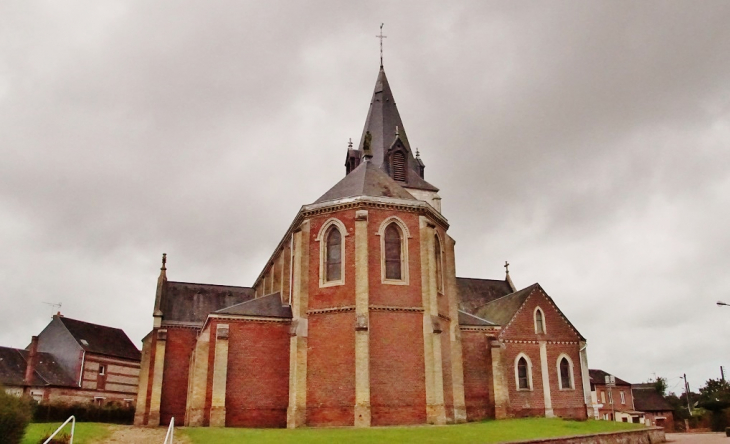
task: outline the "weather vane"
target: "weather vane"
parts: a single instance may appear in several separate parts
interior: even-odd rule
[[[383,65],[383,39],[388,37],[384,36],[382,31],[383,29],[384,23],[381,23],[380,28],[380,34],[375,36],[380,39],[380,66],[382,69]]]

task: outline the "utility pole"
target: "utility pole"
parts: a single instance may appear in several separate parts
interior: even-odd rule
[[[722,381],[725,382],[725,379],[723,366],[720,366],[721,376]]]
[[[683,376],[685,383],[685,391],[687,400],[687,404],[689,415],[692,416],[692,412],[690,404],[690,396],[689,385],[687,381],[686,374],[686,372]]]

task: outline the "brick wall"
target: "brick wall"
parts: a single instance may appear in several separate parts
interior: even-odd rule
[[[414,307],[423,307],[422,299],[419,228],[419,222],[418,215],[411,213],[369,209],[368,236],[369,266],[369,296],[371,305]],[[384,220],[396,214],[406,225],[412,237],[408,239],[409,279],[409,285],[394,285],[382,283],[381,262],[381,236],[376,234]]]
[[[167,341],[165,349],[165,362],[162,386],[160,410],[160,425],[168,425],[171,418],[175,417],[177,423],[183,424],[186,407],[190,356],[195,345],[198,329],[184,328],[167,327]]]
[[[508,384],[511,414],[518,417],[531,416],[544,416],[545,410],[539,347],[538,343],[521,343],[519,344],[507,343],[503,354],[505,359],[504,364],[508,367],[506,373]],[[515,363],[517,356],[521,353],[528,357],[531,363],[532,379],[532,390],[518,390],[515,375]]]
[[[490,400],[490,393],[492,389],[492,362],[489,350],[489,339],[484,332],[476,331],[461,331],[464,374],[465,399],[468,421],[474,421],[494,417],[494,407]]]
[[[632,410],[634,409],[632,390],[630,385],[618,385],[610,389],[611,394],[613,398],[613,408],[610,402],[611,397],[609,394],[609,390],[604,384],[595,384],[595,387],[598,403],[603,405],[603,407],[599,408],[599,419],[604,419],[605,415],[608,415],[608,419],[613,420],[615,419],[614,412]],[[624,394],[625,403],[621,403],[621,392],[625,393]]]
[[[289,374],[289,323],[265,323],[228,320],[229,334],[228,365],[226,387],[226,426],[241,427],[285,427],[288,402]]]
[[[318,309],[345,306],[353,306],[355,302],[355,268],[354,264],[355,252],[354,220],[355,210],[349,210],[324,215],[311,219],[310,232],[309,281],[309,309]],[[331,218],[336,218],[344,224],[347,230],[347,236],[342,237],[345,247],[344,258],[345,263],[344,280],[344,285],[339,285],[320,288],[320,244],[326,240],[317,241],[316,239],[322,226]]]
[[[580,367],[579,344],[548,344],[547,351],[547,358],[550,375],[552,405],[555,415],[566,418],[584,419],[588,417],[585,405]],[[566,355],[572,362],[572,372],[573,388],[561,388],[559,384],[560,373],[558,367],[558,359]],[[629,388],[628,392],[630,397],[631,390]],[[627,398],[627,403],[632,402]]]
[[[509,366],[508,371],[511,403],[514,416],[543,415],[545,407],[539,346],[538,341],[547,342],[547,367],[553,411],[557,416],[586,419],[586,409],[583,394],[579,352],[581,339],[579,335],[562,316],[553,303],[537,288],[529,296],[510,324],[502,330],[501,336],[507,343],[507,349],[505,365]],[[533,391],[517,390],[517,383],[515,377],[515,359],[520,352],[524,352],[529,358],[532,364]],[[573,388],[560,390],[559,381],[558,359],[563,353],[572,363]],[[534,314],[537,307],[543,311],[545,334],[536,334],[535,329]]]
[[[309,323],[307,377],[307,424],[315,426],[354,425],[355,386],[355,359],[354,336],[355,315],[354,311],[310,315]],[[310,295],[310,301],[314,298]]]
[[[419,312],[401,312],[375,311],[370,313],[370,364],[372,425],[413,424],[425,423],[426,419],[425,391],[423,323],[423,314]]]

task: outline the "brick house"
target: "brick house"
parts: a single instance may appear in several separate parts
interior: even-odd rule
[[[632,384],[632,392],[635,408],[640,411],[644,412],[645,418],[645,425],[664,427],[666,432],[674,432],[674,427],[673,410],[671,406],[661,394],[657,392],[654,384],[650,383]]]
[[[449,223],[442,213],[438,189],[425,180],[423,160],[411,147],[384,70],[381,65],[359,147],[349,146],[345,158],[345,177],[313,203],[302,206],[251,288],[168,281],[165,255],[157,285],[151,332],[143,339],[143,355],[135,423],[139,425],[168,424],[171,418],[190,426],[294,427],[306,426],[358,426],[460,422],[492,418],[535,416],[585,418],[591,403],[585,340],[538,283],[518,291],[507,272],[504,280],[457,278],[455,267],[455,241],[448,235]]]
[[[59,312],[38,336],[34,336],[27,350],[0,347],[0,381],[6,388],[7,392],[19,395],[28,394],[40,402],[93,402],[100,406],[111,402],[132,407],[136,403],[141,353],[121,329],[89,323],[64,317]]]
[[[597,413],[594,419],[610,420],[619,422],[644,423],[644,412],[636,408],[631,384],[602,370],[594,369],[590,369],[589,372],[592,395],[596,401],[597,409]],[[606,378],[612,376],[615,380],[615,386],[608,386]]]

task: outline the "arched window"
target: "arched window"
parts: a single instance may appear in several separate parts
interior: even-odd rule
[[[530,390],[530,383],[529,366],[527,361],[524,357],[520,357],[517,364],[517,375],[518,389],[523,390]]]
[[[342,250],[341,246],[342,242],[342,238],[340,232],[336,226],[329,227],[326,237],[325,270],[324,282],[338,281],[341,280],[342,262]]]
[[[394,180],[403,182],[406,181],[406,161],[405,154],[401,151],[396,151],[391,157],[391,170],[392,176]]]
[[[384,245],[385,249],[384,253],[385,265],[385,278],[393,280],[402,280],[401,260],[402,256],[402,243],[400,231],[396,223],[392,223],[385,229],[384,238]]]
[[[544,317],[542,310],[540,308],[536,308],[534,316],[535,320],[535,333],[538,334],[545,334]]]
[[[562,390],[569,390],[574,389],[573,369],[573,365],[572,361],[566,354],[562,353],[558,358],[557,363],[557,369],[559,377],[559,388]],[[605,396],[603,392],[600,395]]]
[[[438,236],[435,236],[434,246],[435,252],[435,261],[436,281],[437,291],[443,293],[443,278],[442,261],[441,246],[440,241]]]

